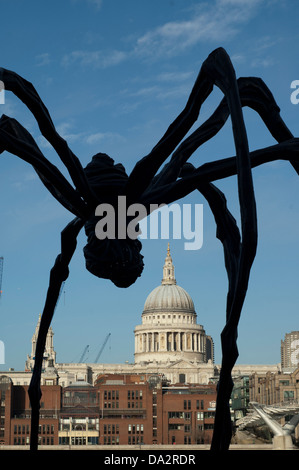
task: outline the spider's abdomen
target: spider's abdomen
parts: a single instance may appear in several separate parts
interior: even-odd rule
[[[109,239],[99,240],[95,234],[95,225],[98,219],[95,220],[91,219],[85,226],[88,241],[83,251],[85,257],[87,270],[94,275],[100,278],[110,279],[117,287],[128,287],[134,283],[141,275],[144,266],[143,257],[140,253],[142,246],[139,240],[123,239]]]
[[[102,278],[109,279],[118,287],[128,287],[133,284],[143,271],[143,257],[140,252],[142,247],[141,242],[137,239],[132,239],[128,238],[122,239],[112,238],[98,239],[95,233],[95,228],[99,218],[94,215],[85,223],[85,230],[87,237],[87,243],[84,249],[87,270],[97,277]],[[118,201],[118,195],[123,194],[123,190],[128,177],[123,166],[119,164],[115,165],[113,160],[108,156],[104,154],[96,154],[84,170],[88,179],[90,185],[94,193],[101,202],[111,204],[115,209],[117,214],[116,205]]]

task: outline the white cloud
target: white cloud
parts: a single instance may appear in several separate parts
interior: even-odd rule
[[[148,32],[138,39],[135,48],[135,54],[144,57],[170,56],[175,55],[196,44],[202,41],[222,42],[234,36],[239,30],[240,25],[248,21],[254,16],[257,6],[262,0],[217,0],[211,4],[197,7],[192,18],[187,20],[169,22],[153,30]]]
[[[87,0],[88,2],[89,3],[93,5],[98,9],[100,9],[102,6],[103,1],[101,0]]]
[[[37,62],[36,66],[43,66],[47,65],[51,62],[50,59],[50,54],[48,53],[44,53],[37,55],[35,58]]]
[[[193,72],[165,72],[158,75],[157,80],[163,82],[181,82],[187,80],[188,80],[193,77]]]
[[[100,132],[92,134],[86,136],[85,141],[88,144],[92,145],[98,142],[108,139],[119,137],[121,137],[116,134],[111,132],[102,133]]]
[[[25,181],[29,181],[38,180],[38,177],[36,173],[32,171],[29,171],[24,174],[24,179]]]
[[[136,40],[130,52],[125,52],[121,50],[114,50],[110,51],[96,50],[92,51],[86,50],[76,50],[71,52],[63,57],[62,62],[62,66],[69,66],[73,64],[78,64],[82,66],[91,66],[95,68],[104,68],[117,65],[130,58],[135,57],[154,60],[163,57],[174,56],[199,43],[214,42],[218,45],[235,36],[240,29],[241,25],[249,21],[256,13],[258,5],[264,0],[214,0],[213,2],[205,3],[201,3],[192,9],[192,15],[186,20],[168,22],[154,29],[147,32]],[[102,4],[96,0],[88,0],[91,2]]]
[[[251,65],[252,67],[265,68],[275,65],[275,63],[276,63],[274,59],[270,57],[265,57],[263,58],[259,58],[252,60]]]
[[[58,125],[56,129],[60,136],[64,138],[68,144],[79,143],[87,144],[92,145],[98,142],[107,140],[116,139],[121,139],[121,136],[119,134],[112,132],[97,132],[93,133],[81,132],[76,132],[75,126],[69,122],[63,122]],[[48,142],[43,136],[39,135],[37,138],[37,141],[40,147],[47,148],[51,148],[51,146]]]
[[[117,65],[122,62],[126,59],[126,53],[116,50],[109,52],[104,53],[103,51],[98,50],[94,51],[82,50],[77,50],[65,55],[62,60],[62,65],[67,67],[73,64],[78,64],[82,66],[91,66],[95,68],[104,68]]]
[[[85,2],[93,6],[96,6],[94,7],[98,10],[101,9],[103,2],[103,0],[82,0]],[[79,2],[81,0],[71,0],[72,3],[75,4]]]
[[[160,88],[154,85],[155,86],[145,87],[131,93],[130,96],[137,97],[145,97],[155,95],[161,91]]]

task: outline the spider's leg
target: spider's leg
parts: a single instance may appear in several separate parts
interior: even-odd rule
[[[257,239],[257,231],[256,208],[251,169],[251,163],[246,132],[237,82],[232,64],[225,50],[221,48],[213,52],[203,64],[202,71],[210,83],[218,86],[223,92],[226,97],[232,123],[233,134],[236,151],[236,160],[238,189],[241,217],[241,229],[242,241],[238,258],[237,275],[234,284],[234,294],[230,304],[230,309],[227,313],[226,324],[221,334],[222,346],[222,363],[220,379],[218,385],[218,389],[214,432],[211,449],[216,450],[227,450],[230,442],[231,422],[229,411],[229,401],[232,389],[232,381],[231,372],[238,356],[237,343],[236,345],[238,323],[248,286],[250,271],[256,253]]]
[[[180,179],[170,183],[155,187],[149,191],[144,193],[140,199],[142,204],[149,209],[151,204],[155,205],[163,203],[170,204],[188,195],[198,189],[198,185],[230,177],[237,174],[237,160],[235,156],[212,161],[204,164],[194,170],[192,165],[188,163],[184,165],[181,170]],[[289,161],[294,165],[296,162],[299,166],[299,138],[294,138],[282,143],[256,150],[249,153],[252,169],[263,164],[279,160]]]
[[[214,216],[217,229],[217,237],[221,242],[223,246],[225,263],[228,279],[228,288],[226,306],[226,322],[230,322],[232,308],[235,301],[236,290],[238,286],[238,282],[240,257],[242,248],[240,232],[235,219],[230,212],[227,206],[227,202],[223,193],[213,184],[208,182],[199,184],[197,188],[207,201]],[[217,420],[213,436],[213,445],[216,450],[224,449],[229,447],[232,434],[229,399],[231,391],[233,387],[233,381],[231,376],[225,376],[225,383],[228,393],[225,397],[227,391],[220,390],[221,396],[221,403],[217,410]],[[238,355],[236,339],[233,337],[230,346],[230,354]],[[223,339],[224,332],[222,334],[222,340],[227,350],[227,345]],[[223,376],[220,381],[224,381]]]
[[[247,106],[257,112],[263,121],[269,131],[275,140],[280,143],[294,139],[293,135],[280,115],[280,109],[275,100],[270,90],[261,78],[253,77],[242,77],[238,79],[239,85],[241,91],[240,96],[242,106]],[[290,159],[290,162],[298,175],[299,173],[299,164],[297,160]]]
[[[248,286],[251,267],[256,254],[257,240],[257,227],[256,208],[249,152],[246,132],[235,72],[230,60],[224,49],[220,48],[211,56],[207,60],[204,65],[205,71],[210,80],[218,86],[226,96],[230,112],[236,153],[238,192],[240,206],[242,242],[238,262],[238,270],[233,297],[225,326],[221,334],[222,348],[222,363],[220,377],[218,384],[215,424],[211,448],[213,450],[227,450],[230,442],[227,437],[231,431],[231,420],[229,412],[229,402],[232,390],[232,379],[231,372],[238,356],[237,343],[237,328]]]
[[[30,133],[15,120],[2,115],[0,122],[0,154],[5,150],[17,156],[32,165],[40,178],[44,184],[54,197],[65,207],[75,215],[79,217],[87,216],[88,212],[86,204],[59,170],[50,162],[45,158]]]
[[[232,77],[230,73],[227,77],[226,74],[227,68],[223,62],[229,58],[224,49],[220,48],[212,52],[203,63],[200,71],[185,108],[168,129],[162,138],[149,154],[140,160],[135,166],[129,177],[127,185],[127,194],[132,194],[138,196],[147,190],[160,167],[165,161],[191,128],[197,119],[201,106],[211,92],[215,83],[224,92],[226,101]],[[221,112],[224,112],[224,117],[220,116],[220,128],[223,124],[223,119],[227,118],[225,110],[222,107]],[[259,102],[254,104],[255,98],[251,102],[253,109],[255,105],[259,106]],[[293,136],[284,134],[284,141]],[[269,101],[269,93],[265,93],[267,99]],[[228,104],[230,113],[232,103]],[[269,122],[269,115],[264,114]],[[211,65],[214,70],[211,76]],[[219,123],[216,122],[216,133]],[[238,127],[237,121],[235,120],[236,126]],[[218,78],[214,74],[218,74]],[[226,54],[226,59],[223,58]],[[226,92],[223,88],[226,87]],[[274,119],[271,123],[274,124]]]
[[[205,185],[199,186],[198,189],[208,202],[214,216],[217,228],[217,237],[222,243],[224,251],[225,264],[228,277],[228,286],[226,312],[226,325],[229,323],[234,303],[236,300],[236,292],[238,288],[240,265],[240,257],[242,249],[240,233],[235,220],[228,209],[226,204],[226,200],[223,193],[210,182]],[[230,398],[234,383],[231,374],[226,371],[221,370],[218,388],[218,394],[214,429],[211,450],[224,450],[229,448],[232,435],[232,426],[230,408]],[[226,357],[227,353],[230,357],[238,357],[237,338],[237,330],[229,331],[227,336],[224,328],[221,335],[222,347],[224,351],[222,367],[226,368],[225,363],[229,362]],[[230,369],[231,365],[230,363],[227,368]]]
[[[175,181],[180,174],[181,169],[190,157],[198,148],[217,134],[226,122],[229,115],[229,110],[226,97],[224,97],[214,112],[205,122],[180,144],[173,154],[169,163],[165,164],[163,168],[156,177],[147,191],[151,191],[153,187]],[[293,138],[293,135],[287,127],[280,115],[280,110],[271,92],[262,79],[255,77],[241,77],[237,80],[240,98],[242,107],[247,106],[257,112],[272,135],[279,143]],[[291,161],[292,164],[299,175],[299,164],[295,161]]]
[[[165,161],[169,154],[161,152],[156,156],[157,150],[162,148],[158,146],[163,143],[163,139],[172,137],[170,130],[173,130],[174,123],[169,129],[162,140],[157,145],[150,154],[138,162],[131,175],[128,184],[130,185],[130,179],[134,177],[134,185],[139,178],[143,186],[148,193],[156,186],[172,182],[178,177],[181,167],[198,147],[211,138],[222,128],[229,115],[229,110],[226,95],[212,116],[184,141],[180,145],[173,155],[170,162],[166,164],[159,174],[154,176],[159,166]],[[280,116],[280,110],[271,92],[262,79],[255,77],[242,77],[237,80],[239,89],[239,93],[242,106],[247,106],[253,109],[258,113],[273,136],[279,143],[293,138],[292,134]],[[183,112],[175,122],[178,127],[181,119],[182,123],[186,117]],[[299,163],[295,161],[291,161],[291,164],[299,175]],[[214,51],[209,57],[206,62],[208,62],[218,51]],[[199,77],[204,75],[204,63]],[[157,161],[152,163],[152,168],[150,159],[155,157]],[[192,100],[193,91],[188,102],[190,104]],[[179,144],[174,139],[174,145]],[[147,173],[149,169],[152,173]]]
[[[27,106],[34,116],[43,135],[53,147],[66,167],[76,188],[87,203],[95,204],[96,199],[89,185],[82,166],[78,158],[70,149],[67,143],[57,132],[51,118],[48,110],[41,99],[39,95],[31,83],[16,73],[0,67],[0,79],[4,84],[6,90],[11,91]]]
[[[31,425],[30,450],[37,450],[38,444],[39,411],[40,407],[41,390],[40,385],[44,350],[47,335],[53,316],[62,285],[69,275],[69,264],[75,251],[77,244],[77,237],[84,223],[81,219],[76,218],[67,225],[61,234],[61,252],[57,257],[54,265],[51,270],[48,290],[40,324],[35,354],[35,362],[32,377],[28,391],[30,399],[32,412],[31,417]]]
[[[191,128],[197,119],[202,105],[212,91],[213,86],[211,81],[206,75],[202,66],[186,104],[184,109],[169,127],[164,135],[148,155],[139,160],[129,176],[126,189],[126,194],[131,195],[133,194],[135,198],[142,194],[150,184],[155,175],[158,170]]]

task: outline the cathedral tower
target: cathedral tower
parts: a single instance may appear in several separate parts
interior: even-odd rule
[[[202,325],[196,324],[197,315],[195,311],[194,304],[189,294],[181,287],[177,284],[175,276],[175,270],[170,252],[169,243],[163,269],[163,276],[161,284],[152,291],[148,296],[145,302],[142,317],[142,324],[135,327],[135,364],[156,362],[161,363],[174,362],[178,360],[184,360],[202,363],[206,363],[209,359],[213,359],[213,343],[211,338],[206,336],[205,332]]]
[[[44,354],[43,366],[43,370],[50,366],[52,367],[56,362],[56,353],[54,350],[53,338],[54,334],[51,326],[47,335]],[[31,341],[32,346],[31,347],[31,354],[27,355],[27,359],[25,367],[25,370],[33,370],[34,364],[36,347],[38,335],[41,319],[41,314],[39,317],[37,325]]]

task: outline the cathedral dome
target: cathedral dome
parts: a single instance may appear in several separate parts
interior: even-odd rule
[[[161,285],[155,288],[149,295],[146,300],[143,313],[150,313],[161,312],[165,311],[178,312],[195,313],[194,306],[193,302],[190,296],[181,286],[175,285]]]
[[[176,284],[174,273],[174,268],[168,245],[167,255],[163,269],[163,277],[161,285],[155,288],[148,296],[145,302],[144,307],[143,314],[148,314],[161,312],[172,312],[170,313],[182,312],[191,314],[195,314],[194,304],[189,294],[181,287]]]

